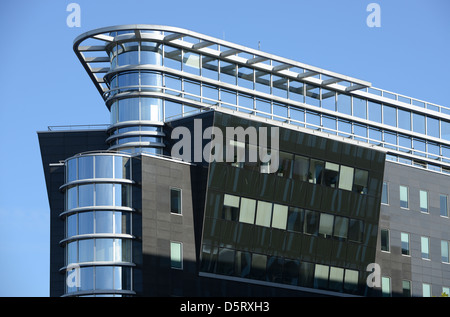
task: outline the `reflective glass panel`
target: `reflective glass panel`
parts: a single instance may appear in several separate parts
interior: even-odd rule
[[[76,186],[69,188],[67,191],[67,210],[69,210],[77,207],[77,186]]]
[[[170,200],[171,211],[172,213],[181,214],[181,203],[182,199],[181,194],[181,189],[173,188],[171,188],[170,191],[170,196],[171,202]]]
[[[427,135],[432,136],[437,138],[441,137],[439,135],[439,120],[434,118],[428,117],[427,118],[427,123],[426,121],[427,127]]]
[[[256,201],[252,199],[245,198],[241,198],[240,210],[239,217],[239,221],[242,222],[253,224],[254,223],[255,213]]]
[[[446,195],[440,195],[440,215],[446,217],[448,217],[447,197]]]
[[[403,208],[408,208],[408,187],[400,185],[400,206]]]
[[[331,237],[333,229],[333,225],[334,217],[333,215],[327,214],[322,213],[321,215],[320,213],[319,230],[319,235],[325,237]]]
[[[425,117],[426,116],[414,113],[413,114],[413,131],[419,133],[425,134]]]
[[[115,239],[95,239],[95,261],[112,261],[114,260],[113,255],[113,240]]]
[[[78,241],[79,245],[78,251],[79,255],[79,262],[90,262],[94,261],[94,240],[92,239],[85,239]]]
[[[77,178],[77,159],[75,158],[76,159],[72,159],[67,162],[67,182],[75,181]]]
[[[77,233],[77,214],[73,214],[69,216],[68,215],[66,222],[67,220],[67,232],[66,237],[68,237],[75,236]]]
[[[356,168],[354,172],[354,176],[353,191],[355,192],[363,194],[367,194],[368,178],[368,171],[357,169]]]
[[[130,234],[131,232],[131,214],[128,212],[121,212],[115,211],[114,213],[114,217],[115,233],[119,234],[123,233],[126,234]]]
[[[97,266],[95,269],[95,289],[100,290],[114,289],[113,288],[113,278],[114,280],[113,267],[111,266]]]
[[[286,228],[287,219],[288,211],[288,206],[281,205],[277,204],[274,204],[273,209],[272,227],[281,229],[285,230]]]
[[[313,159],[311,159],[310,162],[309,175],[308,175],[310,184],[311,183],[317,184],[321,184],[322,182],[324,166],[324,162],[319,160]]]
[[[272,210],[272,204],[270,203],[265,202],[261,201],[258,201],[257,207],[256,220],[255,224],[261,226],[270,227],[271,218]]]
[[[182,244],[178,242],[171,242],[170,245],[170,251],[171,267],[181,269],[182,267]]]
[[[113,178],[113,156],[106,155],[103,155],[99,156],[95,156],[95,178]]]
[[[94,185],[92,184],[87,184],[85,185],[79,185],[78,188],[78,207],[94,206]]]
[[[302,232],[303,224],[303,209],[302,209],[295,207],[289,207],[288,212],[287,226],[287,230],[291,231]]]
[[[351,115],[351,97],[348,95],[342,94],[338,94],[337,97],[337,108],[338,112],[346,114]]]
[[[403,255],[408,255],[410,254],[409,245],[409,234],[407,233],[403,233],[402,231],[401,236],[401,251]]]
[[[94,177],[93,172],[93,167],[94,169],[93,162],[93,156],[82,156],[78,158],[78,179],[89,179]]]
[[[228,220],[232,220],[237,221],[239,216],[239,196],[229,195],[230,194],[225,194],[224,196],[224,200],[222,212],[222,218]]]
[[[90,212],[82,212],[78,214],[78,234],[90,234],[94,233],[94,216],[92,211],[88,211]]]
[[[95,211],[95,232],[98,233],[113,233],[113,212],[111,211]]]
[[[419,194],[420,202],[420,211],[423,212],[428,213],[428,192],[426,191],[420,190]]]
[[[302,181],[306,181],[308,180],[309,166],[309,159],[306,157],[295,155],[295,158],[293,168],[293,179],[297,179]]]
[[[333,236],[338,238],[345,239],[347,238],[348,224],[348,218],[337,216],[335,218],[333,233]]]
[[[352,167],[342,166],[340,167],[339,184],[339,188],[342,189],[351,191],[353,186],[353,180],[354,170]]]

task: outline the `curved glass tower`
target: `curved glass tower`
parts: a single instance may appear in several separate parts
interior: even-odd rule
[[[65,249],[65,270],[67,275],[66,294],[71,295],[108,294],[127,295],[134,294],[132,283],[132,277],[134,264],[132,250],[133,240],[132,223],[135,210],[132,205],[132,187],[134,182],[131,178],[131,158],[125,155],[108,153],[87,153],[74,156],[65,161],[65,184],[61,187],[65,192],[65,210],[60,216],[65,224],[65,239],[60,242]]]

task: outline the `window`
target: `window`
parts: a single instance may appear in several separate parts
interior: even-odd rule
[[[388,183],[387,182],[383,182],[382,192],[381,203],[384,204],[388,205],[389,203],[388,187]]]
[[[402,283],[402,293],[403,297],[411,297],[411,282],[407,280],[403,280]]]
[[[349,220],[348,229],[348,239],[351,241],[358,242],[362,242],[364,229],[364,225],[363,221],[355,219],[351,219]]]
[[[363,194],[367,194],[368,176],[368,171],[357,169],[355,169],[353,187],[352,191]]]
[[[170,207],[171,213],[180,214],[181,214],[182,205],[181,204],[181,189],[173,188],[171,188],[170,191]]]
[[[171,264],[171,268],[182,269],[182,243],[178,242],[170,242],[170,254]]]
[[[449,245],[448,241],[442,240],[441,241],[441,261],[445,263],[449,263]]]
[[[328,186],[329,187],[336,188],[337,184],[338,184],[339,174],[339,165],[334,163],[326,162],[325,164],[325,168],[323,180],[324,185]]]
[[[239,220],[241,222],[252,224],[254,223],[255,212],[256,202],[255,200],[246,198],[242,198],[240,203],[240,207]]]
[[[401,236],[401,249],[402,255],[410,255],[409,235],[408,233],[403,233],[402,231]]]
[[[442,195],[441,193],[440,198],[440,215],[444,217],[448,217],[447,197],[447,195]]]
[[[333,230],[333,228],[334,216],[329,214],[320,214],[319,229],[319,235],[326,238],[327,237],[331,237]]]
[[[352,189],[353,184],[354,170],[352,167],[343,166],[342,165],[340,169],[339,182],[339,188],[342,189],[351,191]]]
[[[408,208],[408,188],[409,187],[400,185],[400,207],[403,208]]]
[[[303,213],[303,209],[298,208],[294,207],[289,207],[288,212],[287,226],[287,230],[290,231],[302,232],[304,214]]]
[[[450,288],[448,287],[442,287],[442,293],[447,295],[448,297],[450,294]]]
[[[381,251],[390,252],[390,247],[389,234],[389,230],[387,229],[381,229]]]
[[[261,226],[270,227],[271,218],[272,210],[272,204],[267,202],[259,201],[258,200],[257,209],[256,220],[255,224]]]
[[[382,291],[382,297],[391,297],[391,292],[390,277],[385,277],[383,276],[381,281]]]
[[[274,204],[273,208],[273,212],[272,225],[273,228],[286,229],[287,218],[288,212],[288,207],[286,206],[281,205],[277,204]]]
[[[422,259],[430,259],[429,248],[429,238],[427,237],[421,237],[421,253]]]
[[[308,158],[301,156],[296,155],[295,157],[293,169],[293,179],[297,179],[302,181],[306,181],[308,180],[309,160]]]
[[[230,220],[237,221],[239,218],[239,199],[241,199],[237,196],[226,194],[224,196],[224,200],[222,212],[222,218],[226,220]]]
[[[426,213],[428,213],[428,192],[423,190],[420,190],[420,211]]]
[[[431,297],[431,285],[426,283],[423,283],[422,288],[423,293],[423,297]]]
[[[346,239],[347,238],[348,226],[348,218],[337,216],[335,218],[333,232],[333,236],[336,238],[342,239]]]

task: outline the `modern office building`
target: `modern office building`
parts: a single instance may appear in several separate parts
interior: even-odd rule
[[[440,296],[442,292],[449,293],[450,276],[448,195],[450,191],[450,109],[373,87],[368,82],[180,28],[154,25],[125,25],[98,29],[83,34],[74,40],[74,50],[111,115],[109,124],[65,127],[53,127],[38,133],[50,207],[50,296]]]

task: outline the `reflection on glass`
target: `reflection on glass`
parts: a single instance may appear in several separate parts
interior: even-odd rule
[[[101,238],[99,239],[95,239],[95,261],[113,261],[113,239],[105,239]]]
[[[90,212],[83,212],[78,214],[78,234],[90,234],[94,233],[94,215],[92,211],[88,211]]]
[[[286,206],[281,205],[277,204],[274,204],[273,208],[273,212],[272,225],[273,228],[286,229],[287,218],[288,212],[288,207]]]
[[[258,202],[257,207],[256,220],[255,224],[261,226],[270,227],[271,216],[272,212],[272,204],[267,202],[259,201]]]
[[[293,179],[297,179],[302,181],[306,181],[310,178],[308,178],[309,172],[309,159],[306,157],[295,155],[295,157],[293,169]]]
[[[100,156],[95,156],[95,178],[113,178],[113,156],[105,155],[98,155]]]
[[[75,158],[76,159],[72,159],[67,162],[67,182],[75,181],[77,178],[77,159]]]
[[[239,216],[239,196],[229,195],[230,194],[225,194],[224,196],[224,200],[222,212],[222,219],[231,220],[237,221]]]
[[[78,186],[78,207],[94,206],[94,185],[92,184],[85,184],[87,185],[82,185]]]
[[[79,262],[90,262],[94,261],[94,240],[92,239],[84,239],[78,241],[79,245],[78,252],[79,252],[78,256],[79,260]]]
[[[96,206],[109,206],[113,205],[113,184],[108,184],[98,183],[100,184],[95,184],[96,197],[96,201],[95,202]]]
[[[324,162],[319,160],[314,159],[310,159],[310,167],[308,177],[310,183],[319,184],[323,183],[322,182],[322,177],[324,166]]]
[[[333,230],[333,226],[334,216],[329,214],[326,214],[322,213],[321,215],[320,213],[319,230],[319,235],[326,238],[327,237],[331,237]]]
[[[104,290],[113,289],[113,280],[114,276],[113,271],[113,267],[109,266],[97,266],[95,269],[95,289],[100,290]]]
[[[95,232],[98,233],[113,233],[113,212],[111,211],[95,211]]]
[[[242,198],[241,199],[240,209],[239,216],[239,221],[242,222],[252,224],[254,223],[255,213],[256,202],[254,199]]]
[[[77,207],[77,186],[76,186],[69,188],[67,191],[67,210],[69,210]]]
[[[288,213],[287,226],[287,230],[290,231],[302,232],[303,224],[303,209],[302,209],[295,207],[289,207]]]
[[[367,194],[368,178],[368,171],[357,169],[356,168],[354,172],[354,176],[353,191],[355,192],[363,194]]]
[[[94,177],[93,172],[93,156],[82,156],[78,158],[78,179],[89,179]]]

